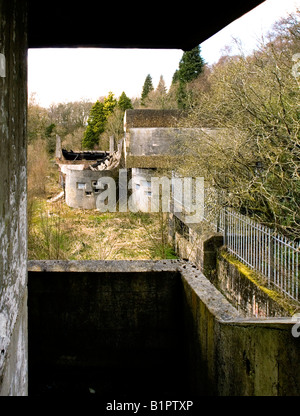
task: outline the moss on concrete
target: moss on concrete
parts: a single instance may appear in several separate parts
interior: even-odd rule
[[[287,299],[284,295],[274,290],[272,290],[267,287],[267,283],[263,277],[263,276],[246,266],[233,256],[228,253],[224,248],[220,252],[220,256],[230,263],[236,267],[242,277],[247,278],[263,292],[279,305],[291,316],[295,314],[300,308],[299,304],[291,299]]]

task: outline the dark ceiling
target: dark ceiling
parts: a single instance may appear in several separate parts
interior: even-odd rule
[[[182,1],[169,3],[161,1],[144,2],[116,1],[109,0],[103,1],[85,0],[81,1],[53,0],[45,2],[40,0],[28,0],[28,48],[59,47],[99,47],[122,48],[159,48],[188,50],[200,44],[230,23],[263,2],[262,0],[242,0],[183,2]]]

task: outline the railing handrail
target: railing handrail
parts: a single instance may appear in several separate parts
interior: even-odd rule
[[[249,267],[257,271],[265,277],[269,286],[275,287],[280,291],[294,300],[300,301],[298,287],[300,259],[300,247],[299,243],[291,241],[286,237],[281,235],[267,226],[258,223],[252,219],[246,216],[236,212],[231,209],[225,208],[219,213],[219,218],[216,220],[217,224],[213,224],[218,232],[223,233],[225,246],[229,252],[237,257],[242,262]]]

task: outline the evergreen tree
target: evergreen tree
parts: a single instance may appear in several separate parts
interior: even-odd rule
[[[167,90],[165,82],[163,77],[161,74],[160,79],[157,88],[149,93],[144,103],[147,108],[160,109],[165,109],[166,107],[167,95]]]
[[[120,95],[118,103],[117,105],[121,110],[126,111],[128,109],[133,109],[133,107],[132,103],[130,99],[125,93],[126,92],[122,92],[121,97]]]
[[[117,104],[117,100],[114,98],[114,94],[111,92],[109,92],[108,97],[105,97],[104,102],[103,110],[106,118],[107,119],[112,113]]]
[[[82,142],[82,147],[85,149],[93,149],[99,142],[99,138],[100,134],[104,132],[104,126],[106,119],[104,109],[104,104],[98,100],[93,106],[90,112],[88,123]]]
[[[153,84],[152,82],[152,78],[150,74],[148,74],[145,80],[142,91],[141,98],[141,105],[144,106],[145,106],[145,101],[149,93],[153,90],[154,90]]]
[[[200,45],[191,50],[184,52],[179,64],[178,77],[180,82],[185,84],[192,81],[198,77],[202,73],[204,65],[204,61],[200,54]]]
[[[84,134],[82,142],[82,147],[85,149],[93,149],[99,144],[99,140],[100,136],[105,130],[105,125],[108,118],[113,112],[117,104],[117,100],[114,98],[114,94],[110,91],[108,97],[105,97],[103,103],[98,100],[91,109],[88,121],[88,125]]]
[[[173,75],[172,82],[171,86],[172,85],[173,85],[179,81],[179,70],[177,69]]]
[[[179,63],[179,69],[176,70],[173,76],[172,85],[177,84],[177,103],[179,108],[185,109],[188,105],[189,98],[189,94],[186,87],[188,83],[196,79],[203,71],[204,65],[204,61],[200,54],[200,45],[191,50],[184,52],[182,57]]]

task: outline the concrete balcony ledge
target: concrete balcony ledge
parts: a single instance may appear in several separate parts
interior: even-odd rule
[[[191,262],[179,260],[146,261],[29,261],[28,267],[29,355],[30,371],[29,390],[31,395],[43,395],[44,387],[61,385],[82,391],[87,389],[85,382],[96,386],[96,391],[133,393],[146,384],[149,394],[160,392],[171,394],[186,392],[196,398],[205,395],[230,396],[280,396],[300,394],[300,338],[297,331],[291,331],[297,323],[292,317],[260,318],[248,318],[231,305],[218,289]],[[81,369],[81,386],[72,376]],[[161,384],[149,383],[150,375],[154,375]]]
[[[76,272],[97,273],[124,272],[122,273],[131,272],[149,272],[153,271],[157,272],[162,271],[178,271],[178,268],[181,262],[180,260],[165,260],[161,261],[141,260],[137,261],[133,260],[85,260],[79,261],[73,260],[30,260],[28,263],[28,271],[31,272]]]

